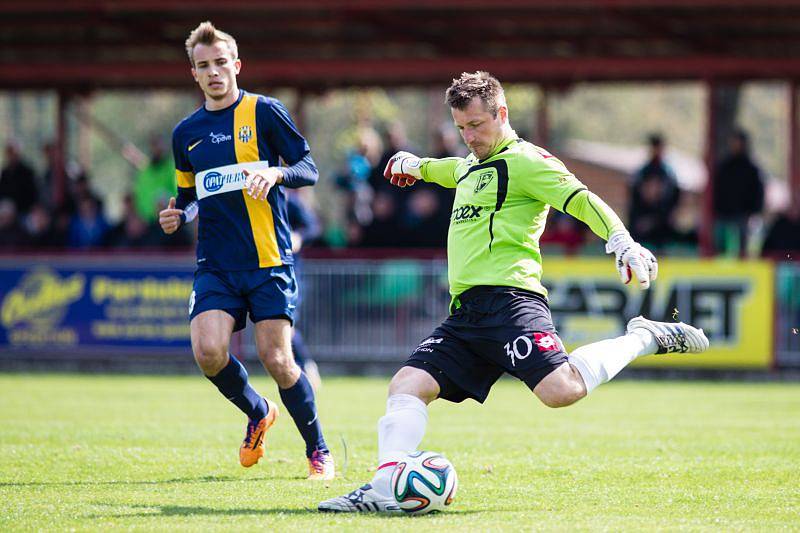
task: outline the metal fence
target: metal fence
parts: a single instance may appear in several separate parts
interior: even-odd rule
[[[300,274],[302,291],[298,325],[310,349],[320,361],[383,361],[404,359],[416,345],[430,333],[434,326],[446,317],[449,303],[446,263],[441,260],[411,260],[351,261],[347,260],[334,262],[320,261],[303,263]]]
[[[422,340],[448,315],[447,264],[442,260],[415,260],[360,260],[308,260],[303,264],[300,278],[302,299],[297,323],[311,351],[319,362],[341,362],[390,363],[403,361],[418,343]],[[800,266],[790,263],[776,264],[775,288],[776,292],[775,361],[779,368],[800,367]],[[558,325],[563,317],[557,305],[565,296],[559,286],[553,286],[552,295],[554,317]],[[251,333],[247,330],[241,340],[241,350],[254,357]]]
[[[800,266],[796,263],[779,263],[776,268],[775,288],[776,300],[775,352],[777,367],[800,367]]]
[[[303,262],[298,275],[301,289],[301,299],[296,323],[309,349],[319,362],[392,362],[404,360],[413,348],[433,330],[447,315],[449,300],[446,263],[442,260],[396,260],[307,260]],[[242,339],[242,351],[252,356],[253,347],[251,328],[247,328]]]

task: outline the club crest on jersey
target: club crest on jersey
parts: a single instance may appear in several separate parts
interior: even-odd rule
[[[490,171],[485,171],[478,175],[473,193],[477,193],[484,189],[492,180],[494,176],[494,172]]]
[[[253,135],[252,128],[248,125],[244,125],[239,129],[237,137],[243,143],[247,143],[251,139]]]

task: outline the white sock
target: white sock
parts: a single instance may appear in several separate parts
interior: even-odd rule
[[[386,413],[378,422],[378,432],[379,466],[371,484],[376,491],[388,497],[391,493],[389,485],[394,464],[410,452],[416,451],[423,438],[428,420],[427,407],[423,401],[413,395],[403,394],[396,394],[388,397]]]
[[[654,353],[659,349],[652,333],[645,329],[637,328],[632,332],[620,337],[601,341],[577,348],[568,357],[569,362],[578,370],[584,381],[588,393],[601,384],[609,381],[631,362],[636,358]]]

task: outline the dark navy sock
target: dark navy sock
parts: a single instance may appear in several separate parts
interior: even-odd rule
[[[248,374],[245,368],[233,355],[229,353],[229,362],[215,377],[206,376],[218,389],[225,397],[235,405],[252,420],[260,420],[266,416],[268,409],[265,401],[250,385],[248,381]]]
[[[293,331],[291,343],[295,361],[300,368],[303,369],[306,361],[311,359],[308,349],[300,332],[296,327]]]
[[[306,444],[306,454],[309,458],[315,450],[328,451],[322,432],[321,425],[318,419],[313,390],[304,372],[301,372],[299,379],[293,386],[287,389],[279,389],[281,398]]]

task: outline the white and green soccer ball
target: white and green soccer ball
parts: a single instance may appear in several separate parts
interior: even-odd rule
[[[391,489],[394,497],[401,509],[407,513],[420,515],[435,512],[443,511],[453,502],[458,486],[457,474],[454,467],[445,457],[438,453],[427,451],[418,451],[408,455],[398,462],[393,472],[391,480]]]

